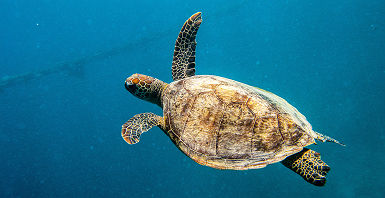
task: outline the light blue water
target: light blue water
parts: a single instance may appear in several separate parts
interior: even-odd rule
[[[54,68],[53,74],[29,77],[0,89],[0,197],[283,197],[384,197],[385,167],[384,150],[385,124],[385,2],[380,0],[368,1],[359,0],[347,1],[212,1],[99,1],[1,0],[0,5],[0,79]],[[346,147],[328,143],[310,146],[322,154],[322,159],[331,166],[326,186],[321,188],[310,185],[279,163],[258,170],[240,171],[224,171],[198,165],[180,152],[160,129],[155,128],[142,136],[141,142],[133,146],[127,144],[120,136],[121,125],[135,114],[146,112],[161,114],[161,108],[136,98],[126,91],[123,82],[132,73],[143,73],[171,83],[171,62],[175,40],[184,21],[196,11],[202,11],[203,21],[197,37],[197,74],[211,74],[226,77],[271,91],[286,99],[306,116],[315,130],[324,133],[344,142]],[[73,63],[79,59],[84,62],[71,65],[80,69],[73,72],[54,70],[61,63]]]

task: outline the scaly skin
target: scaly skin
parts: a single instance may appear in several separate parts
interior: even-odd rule
[[[320,154],[316,152],[306,148],[305,147],[302,151],[288,157],[284,160],[282,162],[283,165],[292,170],[301,176],[308,182],[313,184],[317,186],[321,186],[325,185],[326,181],[326,175],[331,168],[324,162],[320,159]]]
[[[202,21],[201,15],[200,11],[190,17],[184,24],[181,30],[175,43],[174,55],[172,65],[172,75],[174,81],[178,80],[195,75],[195,56],[196,42],[195,40],[197,32]]]
[[[152,113],[142,113],[136,115],[130,119],[125,123],[122,126],[122,136],[125,141],[130,144],[135,144],[139,142],[141,134],[148,131],[150,129],[154,126],[162,126],[163,122],[163,118]]]
[[[161,100],[161,95],[163,91],[167,86],[168,84],[158,79],[148,76],[140,74],[134,74],[132,75],[126,79],[125,84],[126,89],[135,96],[139,98],[150,102],[156,104],[161,107],[162,107]]]

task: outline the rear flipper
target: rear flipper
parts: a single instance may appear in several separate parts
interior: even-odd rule
[[[312,184],[317,186],[321,186],[325,185],[326,181],[326,175],[330,168],[326,163],[321,160],[320,154],[312,150],[305,148],[303,150],[295,154],[288,157],[284,160],[281,163],[288,168],[292,170],[304,178],[308,182]]]

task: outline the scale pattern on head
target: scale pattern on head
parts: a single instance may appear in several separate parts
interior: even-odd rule
[[[125,82],[125,86],[127,90],[135,96],[141,99],[160,105],[160,98],[162,90],[164,89],[167,84],[155,78],[148,76],[140,74],[133,74],[133,75],[127,78]]]
[[[202,21],[201,15],[200,11],[190,17],[184,24],[179,34],[175,44],[174,54],[173,58],[172,67],[172,75],[174,81],[178,80],[195,75],[195,56],[196,42],[195,40],[197,32]]]

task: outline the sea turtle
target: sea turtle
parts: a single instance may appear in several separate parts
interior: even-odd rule
[[[232,80],[212,75],[195,75],[195,55],[196,43],[195,38],[202,20],[200,11],[190,17],[184,24],[176,40],[172,66],[172,72],[173,82],[169,84],[155,78],[140,74],[134,74],[126,79],[125,84],[126,89],[137,97],[155,104],[163,108],[163,117],[150,113],[137,114],[122,125],[122,136],[127,143],[134,144],[138,142],[142,133],[147,131],[154,126],[159,126],[178,148],[189,157],[200,164],[219,169],[228,169],[241,170],[262,168],[269,164],[280,162],[301,176],[308,182],[318,186],[323,186],[326,181],[326,175],[330,168],[327,164],[322,161],[319,153],[303,147],[313,144],[317,140],[323,142],[327,141],[341,144],[337,140],[313,131],[311,126],[304,116],[282,98],[270,92]]]

